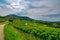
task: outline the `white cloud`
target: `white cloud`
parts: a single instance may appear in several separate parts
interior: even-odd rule
[[[5,16],[11,14],[15,14],[24,10],[28,9],[28,3],[27,5],[28,2],[23,1],[25,0],[6,0],[9,4],[10,5],[0,3],[0,6],[5,7],[5,8],[0,9],[0,14],[1,16]],[[23,4],[19,3],[22,2],[23,2]]]
[[[31,18],[35,18],[36,19],[36,18],[39,18],[43,16],[46,16],[46,15],[53,15],[58,13],[57,10],[52,10],[51,12],[50,9],[47,9],[47,8],[44,9],[44,8],[34,8],[34,9],[31,9],[27,11],[27,13],[26,16],[31,17]],[[50,12],[49,11],[50,11]]]
[[[26,2],[23,0],[12,0],[14,1],[10,0],[7,0],[8,3],[10,3],[10,6],[17,9],[19,8],[20,10],[23,9],[27,9],[27,6],[28,2]]]
[[[3,16],[8,14],[12,14],[13,13],[14,14],[18,12],[21,12],[22,11],[26,13],[25,15],[32,18],[36,19],[40,19],[45,18],[43,19],[48,18],[49,19],[51,17],[45,17],[43,16],[50,15],[54,15],[60,13],[60,1],[59,3],[60,0],[27,0],[29,1],[21,0],[6,0],[9,4],[10,5],[0,4],[0,6],[4,6],[5,8],[6,9],[1,9],[0,7],[0,15],[3,15]],[[32,5],[34,7],[36,8],[29,8],[29,5]],[[24,10],[26,11],[23,11]],[[1,13],[2,13],[3,14],[1,14]]]
[[[18,12],[22,11],[22,10],[18,8],[18,9],[11,7],[11,5],[1,4],[0,2],[0,8],[1,6],[0,10],[0,14],[1,16],[5,16],[11,14],[16,14]]]
[[[35,7],[42,7],[44,8],[34,8],[27,11],[27,16],[34,19],[44,19],[42,18],[46,19],[45,18],[49,19],[51,17],[43,17],[47,15],[52,15],[59,14],[60,12],[60,5],[57,4],[60,4],[58,1],[60,0],[44,0],[42,1],[35,1],[31,2],[31,5]],[[45,7],[43,7],[43,6],[44,6]]]

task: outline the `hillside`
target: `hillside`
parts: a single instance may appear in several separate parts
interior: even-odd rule
[[[30,21],[18,19],[14,20],[12,22],[10,21],[5,27],[5,33],[6,37],[5,35],[6,39],[4,40],[9,40],[7,39],[12,40],[18,40],[16,39],[21,40],[60,40],[60,28],[56,28],[54,23],[54,26],[46,24],[45,25],[45,21],[44,23],[42,22],[38,22],[35,20]],[[50,21],[49,23],[51,24]],[[48,23],[47,21],[46,23]],[[12,30],[13,30],[13,31],[12,32]],[[17,31],[17,32],[16,33],[16,31]],[[7,34],[8,34],[8,35],[7,36]],[[13,35],[13,36],[12,37],[12,35]],[[14,37],[14,38],[13,39],[13,37]]]
[[[39,20],[35,20],[27,17],[23,17],[15,15],[7,15],[9,16],[1,17],[4,21],[0,20],[3,22],[7,21],[9,22],[6,22],[6,24],[4,28],[5,40],[60,40],[60,23],[58,22],[50,22]]]
[[[14,20],[12,21],[17,20],[21,20],[32,21],[36,21],[36,23],[39,23],[51,26],[58,28],[60,28],[60,22],[51,22],[39,20],[35,20],[25,16],[19,16],[12,14],[10,15],[6,15],[8,16],[2,17],[0,15],[0,22],[6,22],[4,21]]]

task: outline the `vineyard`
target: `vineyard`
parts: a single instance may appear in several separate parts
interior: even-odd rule
[[[39,23],[38,22],[33,20],[34,21],[21,20],[14,20],[13,22],[9,22],[6,26],[4,30],[5,30],[5,36],[6,34],[5,39],[8,40],[14,40],[12,39],[16,40],[60,40],[60,28],[56,28],[50,25],[50,26],[45,24]],[[10,25],[10,26],[9,27],[9,25]],[[6,27],[7,27],[7,28],[6,29]],[[14,29],[11,29],[12,28]],[[17,33],[18,33],[18,34],[17,35]],[[15,38],[16,38],[17,39],[15,39]]]
[[[6,40],[40,40],[40,38],[36,37],[35,36],[24,32],[15,28],[9,24],[7,24],[4,29],[5,39]]]

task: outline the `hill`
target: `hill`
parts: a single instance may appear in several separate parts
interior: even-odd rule
[[[60,40],[60,23],[59,22],[47,22],[47,21],[42,21],[42,20],[35,20],[28,17],[17,16],[17,15],[8,15],[4,17],[0,17],[1,18],[4,20],[3,23],[4,21],[9,21],[6,24],[4,28],[5,40]],[[4,19],[5,19],[5,20]],[[2,21],[2,20],[1,21]]]
[[[5,18],[9,18],[10,20],[10,18],[15,19],[27,20],[34,20],[30,18],[25,16],[19,16],[12,14],[10,15],[5,16]]]
[[[39,23],[51,26],[58,28],[60,28],[60,22],[51,22],[39,20],[35,20],[25,16],[18,16],[13,14],[9,14],[11,15],[8,15],[4,17],[1,17],[0,15],[0,22],[3,22],[7,20],[9,21],[10,20],[14,20],[12,21],[17,20],[23,20],[32,21],[36,21],[36,23]]]
[[[9,23],[5,26],[4,30],[5,36],[5,40],[60,40],[60,28],[56,28],[58,27],[57,24],[56,24],[49,22],[40,21],[34,20],[31,21],[19,19],[14,19],[13,21],[9,21]]]

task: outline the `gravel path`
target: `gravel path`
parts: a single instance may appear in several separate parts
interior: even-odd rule
[[[4,40],[4,35],[3,30],[4,28],[4,24],[0,24],[0,40]]]

